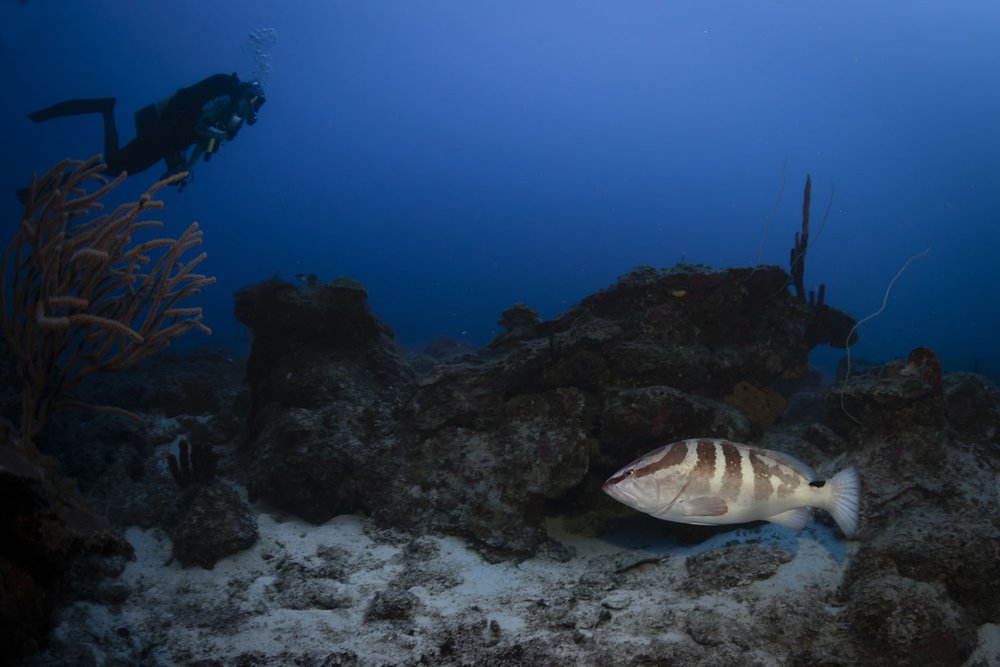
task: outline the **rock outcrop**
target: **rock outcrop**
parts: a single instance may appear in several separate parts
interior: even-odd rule
[[[554,319],[544,321],[523,303],[510,308],[499,320],[505,330],[480,352],[451,355],[415,376],[394,349],[391,331],[367,310],[363,288],[350,282],[296,285],[270,280],[237,293],[236,315],[255,335],[247,370],[253,398],[246,452],[250,494],[317,523],[347,511],[362,511],[398,528],[438,530],[468,536],[496,552],[526,555],[546,546],[560,550],[547,539],[543,526],[546,507],[582,486],[594,489],[596,480],[646,450],[673,439],[704,433],[745,440],[779,415],[784,399],[769,387],[774,380],[802,376],[810,349],[819,343],[843,344],[853,321],[830,307],[804,304],[789,296],[787,274],[776,267],[715,271],[692,265],[663,270],[639,268]],[[604,498],[582,496],[577,503],[606,507]]]
[[[324,661],[366,665],[358,646],[369,640],[393,647],[394,664],[580,664],[755,664],[996,665],[1000,590],[1000,501],[995,481],[1000,465],[1000,391],[979,375],[945,372],[925,347],[824,389],[805,374],[807,350],[822,342],[842,346],[853,321],[832,308],[791,298],[784,272],[771,268],[722,271],[679,267],[636,270],[557,317],[545,321],[523,304],[502,314],[503,332],[481,351],[438,340],[418,359],[403,358],[390,331],[368,308],[363,288],[349,281],[292,285],[272,279],[239,292],[236,313],[255,333],[244,390],[232,361],[217,353],[183,356],[173,368],[149,365],[89,390],[100,401],[121,404],[143,414],[142,425],[110,416],[56,419],[47,442],[93,505],[106,508],[116,525],[166,528],[174,558],[208,568],[217,558],[253,543],[254,557],[220,565],[247,592],[259,581],[272,581],[257,600],[214,596],[149,603],[160,595],[154,576],[126,571],[119,586],[108,581],[122,566],[86,569],[65,589],[98,615],[122,605],[186,625],[173,634],[163,623],[145,623],[97,637],[83,620],[62,641],[62,662],[81,662],[89,646],[139,662],[148,646],[170,639],[174,661],[191,661],[190,628],[257,629],[261,610],[302,611],[301,625],[280,625],[291,645],[317,635],[304,620],[316,610],[336,610],[347,625],[326,628],[342,643],[244,657],[259,664]],[[863,488],[860,530],[853,542],[812,523],[799,535],[777,528],[738,530],[670,524],[637,514],[600,493],[600,482],[625,462],[665,442],[698,435],[720,436],[791,453],[827,477],[850,462],[859,467]],[[178,491],[165,460],[181,437],[218,457],[218,481],[195,492]],[[609,555],[575,554],[548,534],[546,519],[557,513],[569,533],[601,534]],[[519,579],[514,609],[504,588],[486,603],[472,577]],[[624,530],[647,544],[674,544],[657,554],[609,543]],[[318,523],[350,511],[368,518],[340,517],[311,532],[306,524],[267,515],[274,507]],[[486,562],[462,552],[446,534],[466,537]],[[170,551],[156,549],[144,566],[158,573]],[[263,502],[248,511],[232,480]],[[0,476],[36,484],[2,460]],[[35,590],[6,583],[9,602]],[[816,512],[816,521],[833,526],[826,513]]]

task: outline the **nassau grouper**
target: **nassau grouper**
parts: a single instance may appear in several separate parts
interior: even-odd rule
[[[695,438],[672,443],[648,453],[618,471],[604,483],[603,490],[617,500],[635,509],[661,519],[696,525],[732,524],[760,520],[770,521],[800,531],[809,519],[809,507],[822,508],[830,513],[848,539],[855,534],[858,520],[860,481],[855,467],[847,467],[828,480],[820,481],[809,467],[788,454],[713,438]]]

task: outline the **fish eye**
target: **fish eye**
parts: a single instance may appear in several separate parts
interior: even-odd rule
[[[627,477],[631,477],[635,474],[635,470],[634,468],[630,468],[624,472],[624,476]]]

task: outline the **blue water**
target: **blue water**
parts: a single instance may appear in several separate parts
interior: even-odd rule
[[[315,273],[323,280],[346,274],[366,284],[374,311],[394,327],[403,346],[417,346],[439,333],[480,345],[491,339],[501,310],[520,300],[550,317],[639,264],[666,266],[682,260],[718,267],[787,262],[807,172],[813,179],[813,237],[806,263],[806,286],[827,285],[827,302],[861,318],[879,307],[888,282],[909,256],[931,248],[895,285],[885,313],[865,326],[854,354],[876,360],[897,357],[922,344],[938,350],[947,370],[979,369],[996,377],[1000,369],[997,347],[1000,228],[1000,6],[994,0],[939,2],[688,1],[572,2],[440,0],[174,2],[5,0],[0,5],[0,131],[2,155],[0,217],[11,234],[19,212],[13,189],[64,156],[87,157],[102,148],[99,116],[64,117],[36,126],[23,114],[66,98],[118,96],[117,121],[123,142],[133,137],[132,112],[214,72],[262,73],[268,99],[257,122],[222,149],[183,193],[165,192],[167,228],[177,234],[195,219],[205,228],[206,270],[220,279],[202,297],[215,342],[246,352],[250,336],[232,317],[232,293],[241,286],[279,274]],[[133,197],[159,176],[163,164],[133,177],[121,192]],[[278,36],[256,56],[248,34]],[[784,192],[760,253],[762,233],[783,181]],[[832,214],[818,239],[815,231],[834,186]],[[833,365],[840,352],[817,353],[817,363]]]

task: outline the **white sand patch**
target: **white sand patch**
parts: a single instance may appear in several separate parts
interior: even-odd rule
[[[650,646],[653,642],[691,644],[691,618],[715,613],[733,623],[751,624],[756,609],[764,602],[800,594],[830,596],[840,582],[845,562],[843,546],[829,540],[829,531],[813,525],[801,534],[769,526],[725,533],[691,549],[656,545],[640,550],[566,533],[558,520],[549,524],[553,536],[576,549],[576,556],[566,563],[538,558],[489,564],[457,537],[412,537],[371,527],[361,516],[339,516],[320,526],[263,512],[258,518],[260,539],[254,547],[217,563],[213,571],[168,564],[172,545],[161,531],[130,529],[125,535],[135,548],[137,560],[129,564],[120,578],[132,592],[118,608],[79,602],[59,612],[51,655],[81,650],[100,663],[132,660],[147,665],[178,664],[206,658],[228,663],[249,652],[276,665],[297,655],[317,659],[339,652],[353,653],[365,664],[403,664],[436,654],[442,641],[458,632],[471,633],[486,646],[541,640],[556,654],[580,661],[599,648]],[[685,562],[692,554],[747,540],[772,540],[795,555],[771,577],[734,590],[723,590],[697,596],[684,592]],[[389,589],[414,597],[412,612],[399,618],[369,616],[372,600]]]
[[[978,633],[978,645],[976,649],[966,662],[965,667],[992,667],[1000,664],[1000,625],[989,623],[980,626]]]

